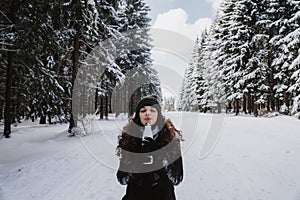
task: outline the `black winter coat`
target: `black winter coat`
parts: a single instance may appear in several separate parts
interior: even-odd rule
[[[123,185],[127,185],[126,193],[122,200],[176,200],[174,190],[174,186],[178,185],[183,180],[183,167],[180,146],[180,138],[178,137],[174,138],[173,141],[164,147],[160,144],[161,138],[160,133],[156,139],[149,142],[144,146],[141,138],[139,141],[139,145],[136,145],[136,153],[145,153],[145,148],[147,153],[135,158],[126,151],[122,150],[121,152],[120,165],[117,174],[118,181]],[[139,173],[139,169],[143,170]],[[149,169],[144,172],[148,167]]]

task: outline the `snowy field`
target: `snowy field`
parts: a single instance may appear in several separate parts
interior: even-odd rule
[[[182,145],[185,175],[184,180],[176,189],[177,200],[295,200],[300,200],[300,121],[292,117],[282,116],[267,118],[256,118],[248,116],[238,116],[226,115],[223,119],[216,122],[212,120],[213,115],[207,114],[185,113],[165,113],[184,134],[185,140]],[[114,152],[119,132],[126,120],[111,120],[95,121],[91,129],[93,134],[81,138],[77,137],[67,137],[68,124],[54,125],[20,124],[13,128],[12,139],[0,138],[0,200],[120,200],[125,192],[125,186],[121,186],[117,181],[115,176],[118,159]],[[214,149],[205,157],[200,157],[200,152],[208,132],[217,127],[221,128],[221,135]]]

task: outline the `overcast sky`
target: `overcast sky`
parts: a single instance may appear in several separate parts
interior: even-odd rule
[[[178,97],[183,80],[184,72],[188,65],[190,60],[197,36],[201,36],[201,33],[204,29],[209,27],[215,16],[219,5],[222,0],[144,0],[151,8],[150,16],[151,18],[152,34],[154,42],[154,48],[152,48],[152,53],[153,65],[159,73],[164,95],[167,96],[171,95]]]

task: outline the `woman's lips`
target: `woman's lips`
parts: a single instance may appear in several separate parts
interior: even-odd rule
[[[152,119],[150,118],[145,118],[145,121],[150,121]]]

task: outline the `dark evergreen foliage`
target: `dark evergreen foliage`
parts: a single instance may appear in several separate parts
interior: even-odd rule
[[[6,137],[10,136],[10,125],[14,122],[18,123],[29,118],[33,121],[39,118],[41,123],[70,122],[70,132],[76,125],[76,120],[80,113],[84,115],[98,111],[100,115],[107,117],[109,112],[114,112],[111,107],[112,93],[117,84],[123,85],[126,72],[134,68],[141,69],[156,87],[160,87],[156,72],[151,69],[149,37],[147,33],[150,20],[147,16],[149,9],[143,1],[109,0],[92,1],[84,0],[60,1],[61,0],[49,1],[32,0],[26,1],[14,0],[12,1],[1,1],[0,36],[1,66],[0,71],[7,75],[0,78],[1,93],[0,97],[1,121],[4,117],[6,127]],[[134,37],[140,46],[129,50],[125,48],[133,37],[122,33],[131,30],[136,34],[140,28],[141,32]],[[120,48],[124,40],[128,43],[124,43],[124,48]],[[5,116],[1,115],[5,110]],[[152,87],[151,92],[155,91]]]
[[[196,73],[198,77],[204,77],[204,79],[199,81],[194,80],[191,75],[186,74],[185,82],[183,88],[191,88],[196,84],[198,89],[191,91],[195,93],[188,96],[198,95],[199,99],[198,105],[201,112],[220,110],[220,103],[225,103],[226,112],[233,112],[237,114],[241,111],[245,113],[253,113],[255,116],[264,114],[268,112],[279,112],[285,114],[292,114],[296,116],[300,116],[299,101],[299,52],[300,48],[299,39],[300,29],[299,25],[300,20],[299,15],[300,4],[299,1],[260,0],[226,0],[222,3],[216,18],[209,31],[204,43],[196,44],[197,48],[202,49],[198,59],[193,58],[190,71],[201,70]],[[187,97],[182,96],[184,104],[181,108],[187,108],[191,106]],[[190,83],[187,79],[193,80]],[[203,109],[205,104],[206,109]]]

